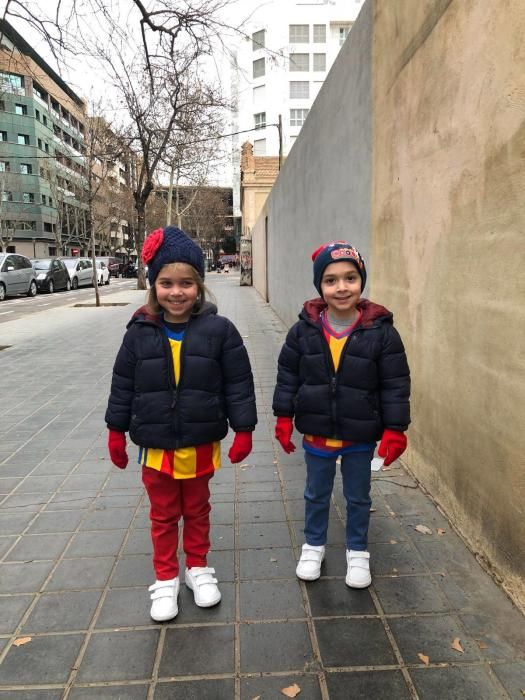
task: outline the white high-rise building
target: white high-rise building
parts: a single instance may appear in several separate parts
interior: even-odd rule
[[[231,132],[244,131],[234,138],[232,154],[234,201],[239,190],[239,164],[241,143],[249,139],[254,145],[254,155],[279,155],[281,146],[283,156],[288,154],[329,71],[365,0],[269,0],[258,3],[244,28],[248,38],[241,42],[232,61],[232,95],[235,108]],[[279,116],[282,124],[280,145]]]

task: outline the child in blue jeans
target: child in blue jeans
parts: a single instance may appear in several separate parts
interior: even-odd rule
[[[360,297],[366,282],[366,268],[361,254],[347,241],[335,241],[323,245],[313,253],[314,285],[321,296],[305,303],[298,322],[290,329],[279,357],[277,381],[273,401],[273,410],[277,418],[275,436],[287,454],[296,449],[291,440],[294,417],[297,430],[302,433],[307,473],[305,492],[305,542],[296,571],[298,578],[309,581],[319,578],[327,539],[330,502],[336,469],[336,460],[340,456],[344,495],[347,507],[346,535],[347,585],[353,588],[366,588],[371,582],[367,541],[370,516],[371,459],[379,439],[378,454],[388,466],[403,453],[407,444],[405,433],[410,422],[409,398],[410,390],[410,373],[402,341],[393,324],[393,315],[386,308]]]

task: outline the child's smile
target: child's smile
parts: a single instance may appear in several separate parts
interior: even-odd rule
[[[323,297],[327,304],[330,311],[334,317],[343,320],[347,320],[351,318],[355,315],[357,303],[359,302],[361,294],[361,277],[355,265],[347,260],[328,264],[324,271],[321,283],[321,288]]]
[[[174,323],[181,323],[188,320],[198,296],[198,287],[191,274],[183,271],[165,266],[161,270],[155,281],[155,289],[159,305],[164,309],[164,316],[166,321]]]

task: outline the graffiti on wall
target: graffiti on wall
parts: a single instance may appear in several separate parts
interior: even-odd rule
[[[240,263],[241,267],[240,272],[240,286],[252,286],[252,243],[251,238],[240,238]]]

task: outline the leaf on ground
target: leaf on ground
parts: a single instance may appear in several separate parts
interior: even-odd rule
[[[461,644],[460,639],[461,638],[455,638],[451,644],[451,648],[461,653],[464,653],[464,650]]]
[[[377,509],[375,508],[370,508],[370,512],[373,513],[371,512],[376,512]]]
[[[419,532],[423,534],[431,535],[433,534],[431,529],[427,526],[422,524],[418,524],[414,529]]]
[[[441,536],[445,534],[446,532],[446,530],[442,528],[437,528],[436,533]]]
[[[32,637],[22,637],[18,639],[13,642],[13,646],[20,646],[24,645],[28,643],[32,640]]]
[[[245,463],[240,465],[241,467],[241,469],[246,468],[250,466],[248,463]]]
[[[295,698],[301,691],[300,687],[296,684],[295,683],[285,688],[282,688],[280,692],[287,697],[291,698]]]
[[[276,562],[279,561],[275,558],[270,558],[270,562]]]
[[[390,542],[390,544],[397,544],[397,540],[393,539],[391,539]]]
[[[476,640],[477,643],[479,648],[482,649],[487,649],[488,647],[488,645],[482,640]]]
[[[278,463],[277,460],[273,460],[273,464],[277,464]]]
[[[259,695],[257,696],[256,696],[251,700],[261,700],[261,696]]]
[[[421,653],[418,653],[417,655],[424,665],[427,666],[429,665],[429,657]]]

